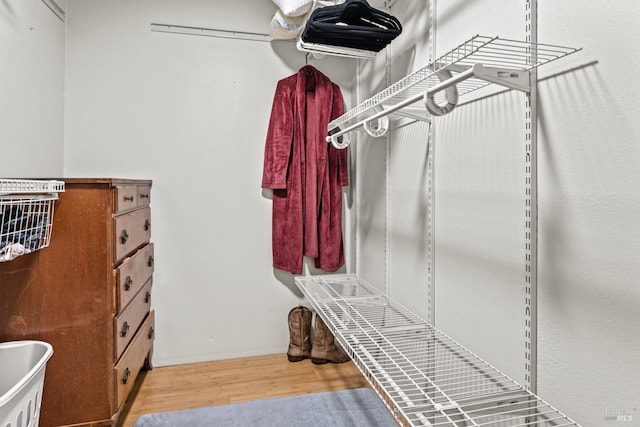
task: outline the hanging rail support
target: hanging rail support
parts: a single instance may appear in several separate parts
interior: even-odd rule
[[[364,125],[368,125],[374,120],[380,120],[386,116],[410,105],[420,100],[424,101],[431,115],[444,115],[453,110],[457,102],[457,92],[454,87],[459,83],[471,78],[476,78],[524,92],[529,92],[531,84],[528,70],[496,67],[492,67],[477,63],[455,75],[447,78],[423,93],[415,95],[404,100],[369,117],[327,136],[326,141],[331,143],[337,148],[345,148],[349,143],[339,142],[338,138]],[[448,98],[447,106],[438,106],[433,99],[435,95],[444,90],[450,96],[455,92],[455,99]],[[445,69],[435,72],[439,77],[451,75],[449,70]]]
[[[481,64],[477,64],[473,67],[479,66],[473,75],[478,78],[513,89],[525,92],[529,92],[531,88],[530,74],[529,70],[521,69],[513,69],[485,66]]]
[[[419,94],[381,111],[371,116],[352,125],[338,131],[326,137],[326,141],[331,143],[338,148],[345,148],[342,147],[337,146],[340,145],[337,138],[358,128],[366,122],[370,122],[373,120],[379,119],[405,107],[419,100],[423,97],[423,94]]]

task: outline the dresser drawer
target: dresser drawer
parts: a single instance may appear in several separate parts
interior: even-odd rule
[[[114,239],[115,255],[114,262],[117,264],[123,258],[145,243],[149,242],[151,234],[150,209],[149,207],[118,216],[114,217],[115,225],[115,234]]]
[[[115,200],[114,212],[118,213],[142,207],[150,206],[150,197],[151,185],[124,185],[115,187]]]
[[[117,407],[121,408],[123,403],[133,387],[137,376],[145,360],[151,349],[154,338],[154,312],[151,311],[140,328],[120,360],[114,368],[115,372],[115,386]]]
[[[125,211],[133,209],[137,206],[138,195],[137,194],[137,186],[116,186],[115,189],[115,201],[114,212],[120,212]]]
[[[143,320],[147,315],[150,310],[151,302],[151,295],[152,279],[149,279],[139,292],[135,296],[122,312],[117,315],[114,319],[115,351],[115,358],[118,359],[134,336]]]
[[[115,269],[116,297],[116,301],[115,312],[118,313],[122,311],[151,276],[154,270],[154,247],[152,242],[139,250],[129,258],[125,259],[121,265]]]
[[[142,207],[149,206],[150,202],[150,195],[151,187],[152,186],[149,185],[145,186],[138,186],[137,189],[137,205],[138,207]]]

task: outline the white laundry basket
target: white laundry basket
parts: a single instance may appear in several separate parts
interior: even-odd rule
[[[53,353],[53,349],[51,345],[45,342],[37,341],[15,341],[13,342],[0,343],[0,427],[34,427],[38,426],[46,363]]]

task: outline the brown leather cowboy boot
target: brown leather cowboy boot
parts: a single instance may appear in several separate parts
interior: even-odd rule
[[[310,357],[311,349],[311,326],[312,314],[310,310],[303,306],[299,306],[292,309],[288,315],[288,322],[290,338],[287,354],[289,362],[297,362]]]
[[[311,355],[312,362],[315,364],[324,364],[328,362],[335,363],[342,363],[350,360],[349,356],[335,343],[335,338],[320,317],[321,316],[316,315],[313,336]]]

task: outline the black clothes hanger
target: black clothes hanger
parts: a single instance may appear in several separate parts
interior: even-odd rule
[[[307,22],[301,37],[304,42],[331,45],[379,52],[402,32],[402,27],[398,19],[369,5],[366,0],[348,0],[343,4],[316,9],[311,15]]]
[[[307,77],[309,77],[313,76],[313,70],[309,67],[309,63],[308,62],[310,53],[306,53],[305,58],[305,73]]]
[[[305,65],[299,70],[304,70],[305,76],[305,91],[311,91],[315,90],[316,82],[314,71],[314,69],[309,63],[309,57],[310,53],[307,52],[305,56]]]

